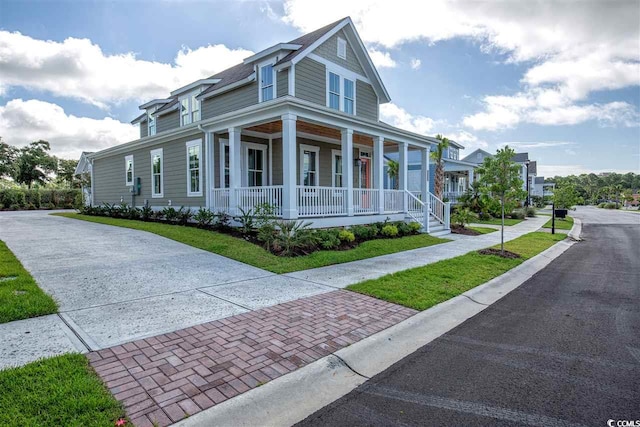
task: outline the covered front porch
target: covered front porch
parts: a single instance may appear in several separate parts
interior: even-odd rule
[[[470,187],[474,183],[475,177],[474,172],[476,165],[466,162],[447,159],[445,162],[444,187],[443,199],[453,204],[457,204],[461,196],[465,194]]]
[[[403,140],[356,127],[343,127],[336,123],[321,122],[317,117],[305,117],[290,113],[272,119],[207,133],[206,152],[211,167],[206,171],[212,175],[207,181],[213,184],[209,191],[207,204],[210,210],[236,215],[245,214],[267,206],[274,216],[286,219],[310,219],[314,227],[346,225],[381,221],[388,217],[393,220],[411,219],[422,223],[426,231],[439,225],[448,230],[448,206],[428,191],[428,163],[429,145]],[[407,190],[408,150],[420,150],[425,173],[421,176],[421,192],[413,193]],[[399,151],[398,189],[384,189],[384,155],[385,151]]]

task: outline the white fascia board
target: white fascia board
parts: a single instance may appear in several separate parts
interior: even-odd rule
[[[171,93],[172,96],[177,96],[184,93],[195,89],[201,86],[212,85],[220,82],[222,79],[201,79],[187,85],[173,91]]]
[[[139,106],[140,111],[141,110],[145,110],[156,105],[165,104],[172,101],[171,97],[168,99],[155,99],[148,102]]]
[[[133,126],[134,125],[143,121],[147,118],[147,117],[146,113],[145,115],[142,115],[130,122]]]
[[[280,43],[273,46],[255,54],[243,60],[243,64],[249,64],[264,58],[273,54],[280,51],[285,51],[289,52],[292,51],[296,51],[303,46],[298,44],[284,43]]]
[[[302,53],[293,58],[291,62],[295,65],[297,63],[305,57],[319,46],[321,45],[334,35],[341,29],[350,22],[350,18],[346,18],[332,29],[306,48]]]
[[[201,94],[196,97],[199,100],[203,100],[229,91],[250,83],[256,80],[256,73],[254,72],[246,78],[225,86],[217,90],[214,90],[205,94]]]
[[[158,117],[166,114],[178,109],[179,103],[178,103],[173,106],[165,110],[158,112],[153,113],[153,117],[154,116]]]

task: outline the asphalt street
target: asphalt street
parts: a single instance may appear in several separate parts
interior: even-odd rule
[[[501,426],[510,425],[549,426],[606,426],[609,419],[615,423],[626,420],[640,420],[640,214],[579,207],[572,215],[583,220],[582,242],[576,244],[517,289],[482,312],[371,379],[350,393],[299,423],[303,426]]]

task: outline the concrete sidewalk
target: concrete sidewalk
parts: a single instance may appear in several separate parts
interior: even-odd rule
[[[291,277],[337,288],[344,288],[350,285],[364,281],[381,277],[388,274],[426,265],[465,254],[471,251],[477,250],[492,246],[500,243],[500,231],[478,236],[451,235],[445,236],[453,241],[437,245],[386,255],[347,263],[290,273],[284,275]],[[547,217],[528,218],[528,219],[516,225],[505,227],[505,241],[509,241],[531,232],[536,231],[548,221]]]

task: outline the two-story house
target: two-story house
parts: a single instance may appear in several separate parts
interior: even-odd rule
[[[154,99],[140,106],[143,113],[132,122],[140,127],[140,139],[86,155],[84,160],[92,176],[91,201],[93,205],[124,202],[136,206],[146,205],[159,209],[169,206],[202,207],[234,214],[267,202],[275,208],[276,215],[285,219],[308,219],[317,227],[376,222],[388,217],[393,220],[413,219],[421,221],[427,231],[447,231],[449,207],[428,192],[428,155],[433,139],[388,125],[379,120],[379,105],[390,101],[390,97],[351,20],[347,17],[289,42],[276,44],[246,59],[242,63],[173,91],[165,99]],[[384,153],[399,152],[400,168],[398,189],[384,189]],[[413,151],[419,154],[425,172],[420,178],[421,198],[408,191],[408,158]]]

